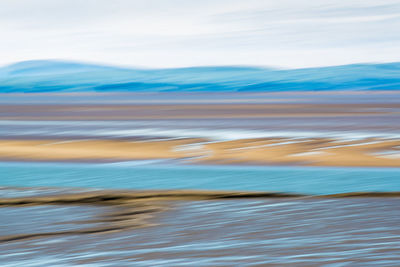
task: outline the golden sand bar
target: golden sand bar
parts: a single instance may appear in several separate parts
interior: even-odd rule
[[[50,96],[37,94],[15,95],[13,103],[9,95],[0,95],[0,120],[2,129],[0,139],[0,159],[8,160],[59,161],[110,161],[172,159],[184,160],[190,163],[328,166],[349,166],[400,167],[400,94],[393,92],[322,92],[297,93],[214,94],[210,98],[209,93],[189,95],[175,99],[176,95],[162,94],[121,94],[118,99],[114,94],[95,94],[84,97],[86,94],[62,94]],[[270,132],[288,132],[297,133],[296,137],[264,138],[248,139],[250,135],[243,135],[242,139],[222,137],[224,128],[234,130]],[[192,134],[195,138],[185,138],[185,133],[168,135],[168,131],[181,128],[196,131],[221,130],[217,141],[213,139],[212,135]],[[129,137],[130,136],[106,134],[108,131],[133,130],[144,129],[143,136]],[[348,136],[362,136],[367,133],[363,139],[349,141],[331,138],[342,134]],[[150,140],[150,138],[182,138],[173,140]],[[317,134],[301,136],[302,132]],[[102,100],[96,100],[99,95],[103,96]],[[100,134],[92,136],[91,131]],[[329,135],[329,133],[339,133],[339,135]],[[108,125],[108,121],[117,123]]]
[[[0,140],[0,158],[10,160],[57,161],[117,161],[134,160],[173,159],[184,160],[189,163],[226,164],[290,165],[319,166],[360,166],[383,167],[400,167],[400,140],[392,140],[373,138],[354,141],[342,141],[325,138],[311,139],[299,139],[278,138],[274,139],[244,139],[232,141],[206,142],[208,140],[192,139],[169,140],[161,141],[98,140]]]

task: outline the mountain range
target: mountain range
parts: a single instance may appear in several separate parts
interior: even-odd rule
[[[356,64],[339,66],[283,70],[279,69],[241,66],[194,67],[169,69],[149,69],[127,68],[51,60],[36,60],[34,61],[25,61],[0,68],[0,93],[69,92],[125,92],[196,91],[214,92],[267,91],[312,91],[335,90],[400,90],[400,63],[370,64]]]

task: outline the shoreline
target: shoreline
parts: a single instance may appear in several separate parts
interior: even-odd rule
[[[375,198],[386,197],[400,197],[400,191],[381,191],[351,192],[328,194],[308,194],[284,192],[264,191],[243,191],[221,190],[192,190],[188,189],[160,190],[97,189],[61,187],[30,187],[8,186],[0,186],[0,194],[2,190],[28,191],[37,190],[36,192],[50,190],[66,190],[70,193],[59,193],[40,196],[13,197],[5,198],[0,196],[0,206],[38,205],[55,204],[84,204],[117,205],[124,203],[128,203],[131,201],[158,201],[181,200],[194,200],[192,201],[227,199],[246,199],[269,198],[305,198],[309,199],[332,198],[346,198],[371,197]]]
[[[129,168],[142,167],[154,168],[155,167],[172,168],[176,167],[187,168],[217,168],[225,169],[223,168],[252,169],[274,169],[289,168],[295,170],[307,169],[326,170],[367,170],[365,169],[378,171],[391,170],[400,170],[400,167],[394,166],[395,167],[379,166],[324,166],[318,165],[314,166],[310,165],[286,165],[284,164],[276,165],[258,164],[254,163],[216,164],[212,162],[187,162],[183,160],[170,159],[154,159],[158,162],[147,162],[152,160],[131,160],[119,161],[81,160],[77,161],[71,160],[66,161],[50,160],[34,160],[8,159],[0,158],[0,164],[39,164],[60,166],[62,165],[103,166],[121,166]]]

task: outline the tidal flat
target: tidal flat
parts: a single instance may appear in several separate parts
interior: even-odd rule
[[[398,208],[400,201],[400,93],[394,91],[365,92],[222,93],[128,93],[0,94],[0,261],[3,266],[233,266],[275,265],[302,266],[395,266],[400,260],[400,225]]]
[[[185,266],[189,263],[199,266],[254,265],[275,265],[317,266],[326,265],[355,266],[392,266],[399,261],[400,243],[400,230],[398,206],[400,202],[400,193],[375,194],[371,193],[345,194],[315,197],[291,194],[194,191],[94,191],[57,194],[54,189],[36,188],[34,193],[31,188],[2,188],[9,198],[1,198],[0,209],[2,227],[0,241],[0,258],[3,266],[13,266],[17,264],[27,266],[133,266],[172,266]],[[30,193],[24,195],[25,190]]]
[[[179,95],[172,93],[108,93],[100,94],[80,93],[23,95],[19,94],[2,94],[0,104],[0,159],[14,161],[92,161],[113,162],[135,160],[177,159],[191,163],[208,164],[281,165],[400,167],[400,94],[394,91],[368,92],[338,92],[234,93],[184,93]]]

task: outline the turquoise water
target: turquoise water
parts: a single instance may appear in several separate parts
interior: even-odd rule
[[[32,187],[36,186],[73,187],[114,189],[199,189],[222,190],[259,191],[270,191],[293,192],[313,194],[327,194],[360,191],[400,191],[400,168],[333,168],[311,167],[288,167],[230,166],[197,166],[173,164],[141,164],[137,162],[112,164],[74,163],[29,163],[1,162],[0,167],[0,186],[15,186]]]

